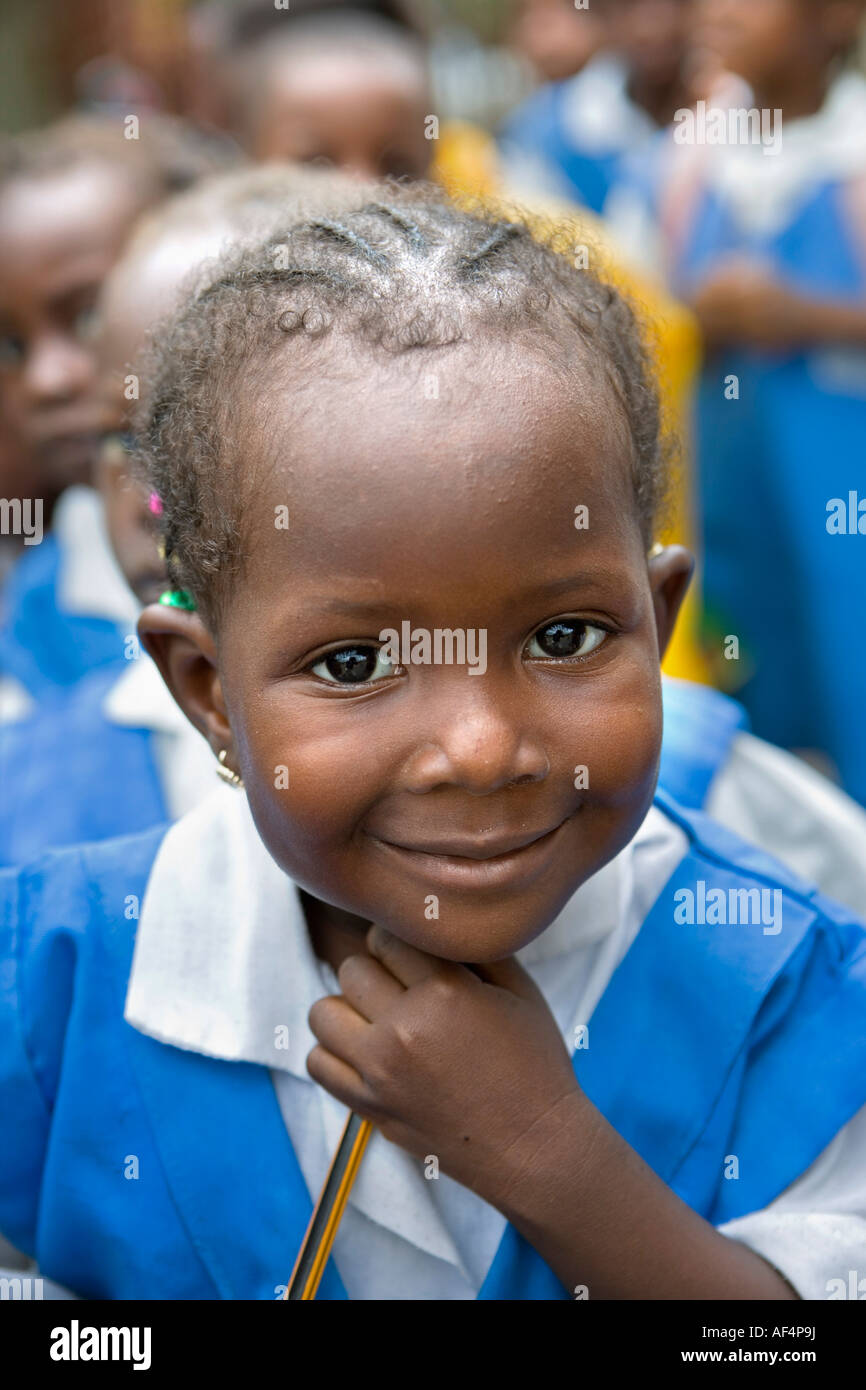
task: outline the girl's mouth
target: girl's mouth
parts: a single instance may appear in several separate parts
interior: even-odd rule
[[[373,841],[387,854],[400,861],[402,868],[427,881],[436,881],[447,887],[485,888],[510,887],[543,871],[549,859],[555,852],[557,840],[565,825],[572,819],[571,814],[552,829],[532,836],[494,837],[461,841],[457,839],[442,842],[434,846],[428,842],[423,846],[401,844],[373,837]]]

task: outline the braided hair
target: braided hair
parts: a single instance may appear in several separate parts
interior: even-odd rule
[[[600,368],[619,402],[632,440],[632,482],[641,529],[649,545],[667,481],[668,445],[662,430],[655,382],[634,311],[620,293],[588,270],[581,270],[519,220],[492,218],[455,207],[438,191],[415,186],[385,189],[382,201],[369,200],[369,191],[331,216],[309,217],[232,256],[159,334],[146,378],[154,384],[140,407],[137,430],[148,485],[162,499],[162,538],[171,582],[192,594],[207,621],[216,626],[231,581],[243,568],[243,501],[250,484],[233,465],[238,449],[232,400],[280,353],[283,362],[294,341],[320,339],[333,332],[386,357],[437,349],[489,336],[535,345],[560,371],[573,372],[575,361]],[[309,371],[307,357],[298,353],[297,372]]]

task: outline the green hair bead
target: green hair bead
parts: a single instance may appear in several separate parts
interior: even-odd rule
[[[189,611],[195,611],[196,607],[193,597],[189,592],[183,589],[167,589],[159,596],[159,603],[165,606],[170,606]]]

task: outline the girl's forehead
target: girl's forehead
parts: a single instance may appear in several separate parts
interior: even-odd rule
[[[269,487],[292,491],[297,507],[329,505],[339,514],[350,501],[380,505],[384,495],[394,507],[423,495],[432,505],[438,496],[447,509],[480,494],[554,495],[587,485],[621,509],[624,487],[630,487],[633,446],[625,417],[605,372],[576,353],[568,371],[541,350],[481,340],[381,363],[362,353],[351,369],[339,375],[313,372],[284,386],[272,376],[260,393],[254,421],[241,421],[251,454],[266,458]]]
[[[566,563],[577,548],[590,549],[600,562],[618,547],[631,551],[640,526],[632,484],[630,439],[610,388],[585,374],[565,383],[561,376],[512,352],[482,360],[467,353],[441,355],[408,370],[401,384],[391,374],[365,381],[364,390],[306,392],[303,409],[288,396],[273,398],[260,417],[260,435],[268,463],[253,469],[258,482],[250,491],[245,532],[247,549],[282,567],[326,574],[337,555],[351,574],[379,574],[461,567],[466,554],[492,548],[529,566],[540,552],[555,550]],[[423,394],[425,378],[438,371],[438,393]],[[288,516],[288,535],[280,536],[274,517]],[[249,430],[243,435],[255,456],[257,442]]]

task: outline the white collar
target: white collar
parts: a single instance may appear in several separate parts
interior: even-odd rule
[[[314,1000],[329,992],[331,973],[313,952],[297,888],[270,857],[258,835],[244,794],[222,786],[167,831],[156,857],[141,910],[124,1018],[140,1031],[177,1046],[228,1060],[244,1060],[306,1076],[305,1056],[316,1043],[305,1018]],[[627,923],[630,941],[685,849],[685,836],[654,806],[631,843],[577,891],[548,929],[518,953],[527,969],[584,951]],[[565,1032],[570,1020],[559,1020]]]
[[[580,73],[566,83],[561,111],[564,134],[574,147],[588,154],[607,154],[638,145],[656,133],[658,128],[649,115],[631,99],[627,92],[628,70],[624,62],[611,53],[603,53],[590,61]]]
[[[55,508],[52,524],[60,555],[57,583],[57,602],[61,611],[76,616],[104,618],[134,632],[138,614],[138,605],[116,561],[108,538],[101,498],[93,488],[78,485],[65,489]]]

